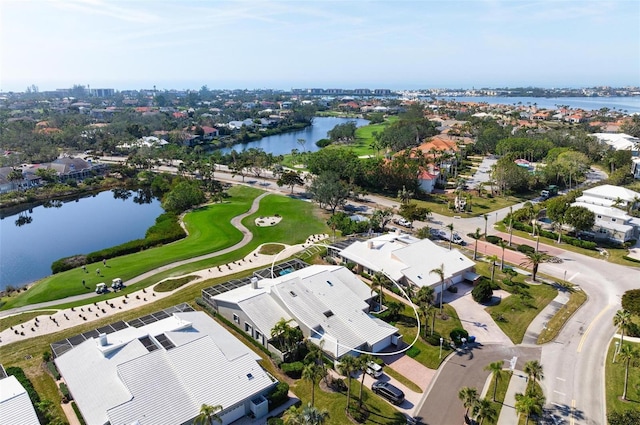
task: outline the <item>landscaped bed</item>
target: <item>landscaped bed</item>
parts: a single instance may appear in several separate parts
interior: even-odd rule
[[[169,292],[174,290],[194,280],[199,278],[201,276],[194,275],[185,276],[180,278],[172,279],[168,279],[156,285],[153,289],[157,292]]]

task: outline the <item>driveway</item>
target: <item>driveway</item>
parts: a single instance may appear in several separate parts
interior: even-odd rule
[[[497,344],[508,347],[513,346],[513,342],[504,333],[493,320],[489,313],[485,312],[485,307],[472,299],[471,291],[474,286],[462,283],[457,285],[459,293],[453,294],[445,291],[445,296],[444,301],[454,307],[458,315],[464,329],[471,335],[475,336],[477,341],[482,344]],[[504,298],[510,295],[506,292],[501,290],[499,291],[494,291],[494,297]]]

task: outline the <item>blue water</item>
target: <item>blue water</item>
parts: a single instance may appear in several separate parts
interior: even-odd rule
[[[77,254],[84,254],[144,237],[146,231],[163,211],[158,200],[154,200],[148,204],[136,204],[131,196],[128,200],[116,199],[110,190],[93,196],[63,203],[60,208],[39,206],[20,214],[32,218],[31,223],[19,226],[15,224],[20,215],[7,216],[0,220],[0,289],[4,289],[7,285],[22,286],[51,274],[50,266],[52,262],[60,258]]]
[[[605,107],[614,110],[626,111],[629,113],[640,112],[640,97],[564,97],[556,98],[524,97],[496,97],[487,96],[483,97],[438,97],[438,99],[454,99],[459,102],[470,102],[494,104],[511,105],[517,104],[528,106],[536,104],[538,108],[553,109],[557,108],[557,105],[567,105],[572,108],[578,108],[586,110],[598,110]]]
[[[233,148],[237,151],[242,151],[251,148],[261,148],[266,152],[275,155],[281,155],[290,154],[293,148],[301,152],[305,151],[312,152],[319,150],[315,143],[319,140],[327,138],[327,132],[333,129],[336,125],[346,123],[350,121],[355,121],[358,128],[369,123],[364,119],[325,117],[315,117],[313,120],[313,125],[302,130],[265,137],[259,140],[247,143],[234,145],[233,147],[221,149],[222,153],[230,153]],[[299,144],[299,139],[304,139],[306,143],[303,145]]]

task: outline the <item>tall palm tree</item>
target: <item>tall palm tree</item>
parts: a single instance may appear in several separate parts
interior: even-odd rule
[[[426,337],[427,333],[427,322],[430,314],[433,307],[430,304],[426,303],[421,303],[418,307],[418,313],[420,317],[424,318],[423,326],[424,337]]]
[[[511,248],[512,244],[513,224],[513,206],[510,206],[509,221],[509,245]]]
[[[534,383],[544,378],[543,370],[543,366],[536,360],[532,360],[525,363],[524,367],[524,371],[529,377],[529,379],[533,379]]]
[[[481,232],[480,234],[481,229],[479,228],[477,228],[475,232],[469,235],[475,240],[474,252],[473,259],[475,262],[477,259],[477,253],[478,241],[482,236]]]
[[[505,249],[507,246],[507,242],[502,239],[499,239],[497,244],[502,250],[501,265],[500,270],[503,271],[504,269],[504,261]]]
[[[372,277],[371,282],[372,282],[371,287],[372,293],[375,292],[376,287],[378,289],[379,299],[379,303],[381,309],[383,304],[384,298],[384,293],[383,289],[387,278],[384,274],[380,272],[376,272]]]
[[[485,230],[484,235],[486,241],[487,233],[488,221],[489,215],[487,214],[483,214],[483,217],[485,221]]]
[[[315,398],[315,386],[323,377],[327,375],[327,371],[323,363],[322,365],[314,364],[307,364],[303,369],[302,374],[302,378],[311,382],[311,387],[312,393],[310,406],[314,406]]]
[[[634,350],[630,344],[626,344],[621,346],[619,354],[620,358],[624,361],[625,365],[625,376],[623,393],[622,398],[623,400],[627,400],[626,395],[627,394],[628,376],[630,361],[633,359],[637,358],[639,354],[637,350]]]
[[[477,401],[474,406],[473,410],[474,414],[479,421],[479,425],[482,425],[485,419],[487,419],[491,421],[495,421],[497,417],[497,413],[495,409],[490,400],[485,398]]]
[[[347,399],[346,410],[349,410],[351,394],[351,383],[352,375],[358,368],[358,360],[351,355],[344,355],[340,360],[338,367],[339,372],[343,375],[347,377]]]
[[[515,397],[516,399],[515,408],[518,413],[526,415],[525,425],[528,425],[528,422],[531,415],[538,415],[542,414],[542,410],[544,403],[544,396],[528,390],[524,394],[520,393],[516,393]]]
[[[416,297],[416,303],[419,304],[428,303],[432,303],[434,295],[434,291],[433,287],[429,286],[422,286],[418,291]]]
[[[477,389],[474,387],[464,387],[459,390],[458,397],[463,403],[463,407],[467,408],[466,409],[465,414],[465,420],[467,417],[470,409],[477,403],[479,398]]]
[[[496,392],[498,384],[499,379],[504,375],[503,366],[504,361],[498,361],[496,362],[492,362],[483,369],[490,371],[494,378],[495,382],[494,383],[493,400],[495,403]]]
[[[206,404],[202,404],[200,411],[193,421],[194,425],[213,425],[214,421],[218,423],[222,423],[222,419],[216,414],[224,409],[221,405],[216,405],[214,406]]]
[[[271,338],[277,339],[280,345],[280,347],[284,352],[285,348],[285,339],[290,327],[289,323],[294,319],[289,319],[281,318],[274,326],[271,330],[270,334]]]
[[[538,270],[539,265],[543,263],[547,262],[552,258],[544,252],[538,251],[530,252],[526,253],[526,260],[519,265],[526,267],[532,266],[532,278],[535,283],[536,277]]]
[[[362,400],[364,381],[365,376],[367,368],[367,363],[374,361],[374,357],[368,353],[360,354],[360,355],[357,359],[357,365],[358,369],[361,373],[360,387],[358,404],[360,408],[362,405]]]
[[[630,325],[631,321],[631,313],[628,311],[623,309],[617,311],[613,319],[613,324],[619,328],[621,332],[621,339],[619,347],[621,347],[624,342],[624,333]]]
[[[495,268],[496,262],[500,259],[494,254],[487,256],[487,260],[491,262],[491,279],[492,283],[494,280]]]
[[[408,205],[414,194],[412,191],[407,190],[405,186],[403,186],[402,190],[398,190],[398,197],[400,200],[401,204],[406,205]]]
[[[452,243],[454,227],[453,223],[451,223],[446,226],[450,231],[449,244],[449,250],[453,249],[452,248]]]
[[[432,274],[436,274],[439,276],[440,280],[440,307],[439,305],[440,314],[442,314],[443,307],[444,285],[445,275],[444,268],[444,264],[440,264],[442,265],[438,268],[433,269],[428,273]]]

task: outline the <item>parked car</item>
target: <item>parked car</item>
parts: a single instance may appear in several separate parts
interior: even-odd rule
[[[379,378],[383,374],[382,370],[382,366],[372,361],[371,361],[367,363],[366,373],[370,375],[375,378]]]
[[[393,221],[400,226],[407,227],[411,227],[411,222],[403,218],[400,218]]]
[[[405,395],[402,390],[391,384],[387,382],[381,381],[377,381],[372,384],[372,391],[377,394],[391,402],[392,404],[399,405],[403,403]]]

